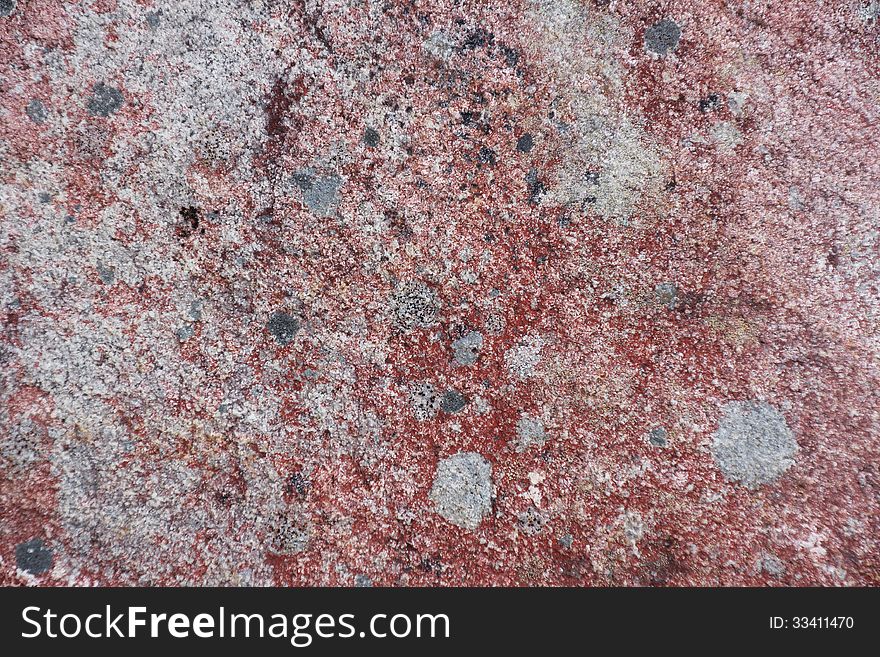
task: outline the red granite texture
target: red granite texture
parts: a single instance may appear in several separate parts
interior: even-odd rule
[[[0,13],[0,583],[8,585],[880,585],[880,363],[880,3],[865,0],[742,2],[509,1],[237,0],[1,0]]]

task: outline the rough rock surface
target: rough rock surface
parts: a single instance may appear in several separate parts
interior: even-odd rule
[[[795,0],[749,3],[559,0],[464,1],[20,0],[0,5],[0,584],[559,585],[880,585],[880,11],[872,0]]]

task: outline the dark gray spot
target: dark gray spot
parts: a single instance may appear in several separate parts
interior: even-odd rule
[[[378,146],[380,141],[380,134],[374,129],[369,127],[365,129],[364,138],[364,142],[368,147],[374,148]]]
[[[292,181],[303,193],[311,189],[313,184],[314,176],[311,172],[297,172],[291,178]]]
[[[19,569],[33,575],[39,575],[45,573],[51,568],[53,561],[53,554],[52,550],[46,547],[41,539],[36,538],[16,546],[15,550],[16,564]]]
[[[151,11],[146,13],[145,18],[149,26],[154,29],[159,25],[160,20],[161,10]]]
[[[44,104],[38,99],[32,99],[26,107],[25,111],[30,120],[37,124],[44,123],[48,116],[47,110]]]
[[[517,150],[524,153],[529,153],[532,149],[534,144],[533,139],[531,134],[527,133],[519,137],[516,146]]]
[[[295,472],[289,477],[288,484],[288,490],[295,493],[301,499],[305,499],[311,486],[311,484],[301,472]]]
[[[115,279],[115,270],[110,266],[106,265],[100,258],[96,263],[96,268],[102,282],[107,285],[111,285]]]
[[[668,433],[666,429],[662,427],[655,427],[648,432],[648,439],[651,445],[658,447],[666,447],[668,443]]]
[[[361,574],[357,574],[354,579],[354,583],[355,587],[373,587],[372,580],[368,576]]]
[[[536,204],[540,201],[546,190],[544,183],[539,178],[537,169],[531,168],[524,179],[527,185],[529,203]]]
[[[485,146],[480,148],[478,155],[478,160],[484,164],[495,165],[497,158],[496,154],[494,150]]]
[[[662,56],[673,50],[677,47],[681,34],[681,29],[678,24],[669,19],[663,19],[647,29],[645,35],[645,47],[650,51]]]
[[[499,48],[499,50],[504,58],[507,66],[513,68],[518,64],[520,57],[520,53],[515,49],[502,44]]]
[[[716,110],[720,107],[720,99],[717,93],[710,93],[707,97],[700,100],[698,105],[700,113],[704,113]]]
[[[275,339],[278,344],[283,346],[292,342],[300,327],[300,322],[298,318],[289,314],[282,312],[274,312],[270,318],[267,325],[268,329]]]
[[[52,198],[51,194],[50,194],[46,192],[40,192],[39,194],[38,192],[38,197],[41,203],[45,204],[51,202]]]
[[[184,342],[191,338],[194,334],[194,326],[191,324],[186,324],[179,328],[176,332],[177,337],[180,342]]]
[[[0,17],[5,17],[10,15],[14,10],[16,6],[15,0],[0,0]]]
[[[100,82],[93,87],[93,91],[87,105],[87,110],[94,116],[108,117],[120,109],[123,104],[123,95],[119,90],[102,82]]]
[[[204,301],[197,299],[191,302],[189,310],[188,315],[190,319],[197,322],[202,320],[202,313],[204,306]]]
[[[596,171],[587,171],[584,175],[585,182],[595,185],[598,185],[600,180],[600,173]]]
[[[560,545],[566,549],[571,549],[573,542],[573,536],[570,534],[566,534],[559,539]]]
[[[655,299],[657,303],[673,310],[678,304],[678,288],[672,283],[661,283],[656,286],[654,291]]]
[[[447,390],[443,395],[440,404],[441,410],[447,413],[455,413],[463,409],[468,403],[467,398],[456,390]]]

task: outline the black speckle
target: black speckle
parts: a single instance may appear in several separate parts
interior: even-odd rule
[[[48,115],[45,105],[38,99],[32,99],[26,107],[25,111],[30,120],[37,124],[44,123]]]
[[[462,124],[468,126],[466,125],[471,125],[476,117],[475,113],[471,111],[464,111],[460,113],[461,119]]]
[[[288,482],[288,490],[290,493],[294,493],[301,499],[305,499],[312,484],[305,478],[301,472],[296,472],[289,477]]]
[[[440,408],[443,412],[450,413],[455,413],[463,409],[468,404],[466,397],[457,391],[455,390],[447,390],[443,395],[440,404]]]
[[[176,234],[180,237],[190,237],[199,229],[201,212],[197,207],[190,206],[181,209],[179,212],[179,220],[176,229]]]
[[[538,203],[546,190],[545,186],[540,179],[539,181],[537,169],[533,168],[527,173],[525,180],[528,191],[528,202],[534,204]]]
[[[494,35],[482,28],[477,28],[466,37],[463,46],[466,49],[474,49],[494,44]]]
[[[270,332],[274,337],[277,343],[283,346],[292,342],[300,327],[300,323],[298,318],[283,312],[275,312],[270,318],[267,327]]]
[[[481,163],[492,165],[495,165],[496,161],[496,154],[494,150],[485,146],[480,148],[478,155],[478,158]]]
[[[534,144],[533,139],[531,134],[527,133],[519,137],[516,147],[519,152],[527,153],[531,151]]]
[[[15,550],[16,564],[19,569],[24,571],[33,575],[39,575],[45,573],[51,568],[53,561],[53,554],[52,550],[46,547],[41,539],[33,539],[17,546]]]
[[[699,110],[703,113],[716,110],[720,105],[720,100],[718,94],[712,93],[705,98],[699,101]]]
[[[374,148],[379,145],[380,137],[379,133],[374,129],[369,127],[365,129],[364,138],[364,142],[368,147]]]
[[[100,82],[93,87],[93,92],[87,104],[87,108],[90,113],[95,116],[108,117],[120,109],[123,104],[123,95],[119,90],[102,82]]]
[[[311,189],[313,185],[314,176],[307,173],[297,173],[292,176],[293,183],[302,191],[305,192]]]
[[[678,24],[669,19],[663,19],[647,29],[645,35],[645,45],[646,49],[659,55],[663,56],[676,49],[681,35],[681,29]]]
[[[502,44],[499,49],[508,67],[514,68],[518,64],[520,57],[520,53],[515,49]]]

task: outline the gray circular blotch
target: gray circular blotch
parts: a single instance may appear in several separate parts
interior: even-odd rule
[[[32,99],[25,108],[26,115],[30,118],[31,121],[37,124],[41,124],[45,122],[48,116],[48,112],[43,102],[38,99]]]
[[[15,550],[16,564],[19,569],[33,575],[39,575],[45,573],[51,568],[53,561],[53,553],[51,549],[47,548],[41,539],[33,539],[17,546]]]
[[[716,463],[722,472],[728,479],[752,488],[773,482],[793,464],[798,445],[782,414],[768,403],[755,401],[734,401],[723,405],[718,428],[713,435],[711,450]]]
[[[668,443],[668,431],[662,427],[655,427],[648,432],[648,440],[650,444],[656,447],[666,447]]]
[[[461,410],[464,409],[468,402],[466,397],[456,390],[447,390],[444,394],[440,402],[440,409],[446,413],[456,413]]]
[[[669,282],[656,285],[654,291],[654,295],[657,303],[673,310],[678,304],[678,290],[676,285]]]
[[[471,452],[462,452],[444,459],[438,465],[433,484],[429,497],[434,504],[437,512],[449,522],[464,529],[475,530],[483,519],[491,512],[491,497],[492,493],[491,466],[487,460],[479,454]]]
[[[274,312],[267,323],[267,328],[273,336],[278,344],[283,346],[288,344],[293,341],[300,327],[299,318],[283,312]]]
[[[119,110],[123,104],[123,95],[118,89],[101,82],[93,86],[93,91],[87,105],[87,109],[93,116],[107,117]]]
[[[533,147],[534,143],[532,135],[527,133],[519,137],[517,141],[516,147],[519,152],[526,153],[530,152]]]
[[[483,336],[478,332],[474,331],[470,331],[452,342],[452,346],[454,353],[454,361],[456,365],[463,366],[473,365],[477,361],[483,342]]]
[[[517,452],[520,453],[533,446],[542,447],[546,440],[546,432],[544,424],[542,420],[522,413],[516,425],[516,438],[514,442],[514,446]]]
[[[416,281],[401,284],[395,293],[391,303],[398,326],[406,330],[410,330],[418,328],[428,328],[436,323],[440,307],[439,301],[435,293],[424,283]]]
[[[374,128],[368,127],[365,131],[363,140],[366,145],[372,148],[378,147],[380,140],[380,136],[378,132]]]
[[[645,45],[646,49],[659,55],[663,56],[676,49],[681,35],[681,29],[679,25],[670,19],[663,19],[647,29],[645,35]]]
[[[5,17],[10,15],[14,10],[16,6],[15,0],[0,0],[0,17]]]

